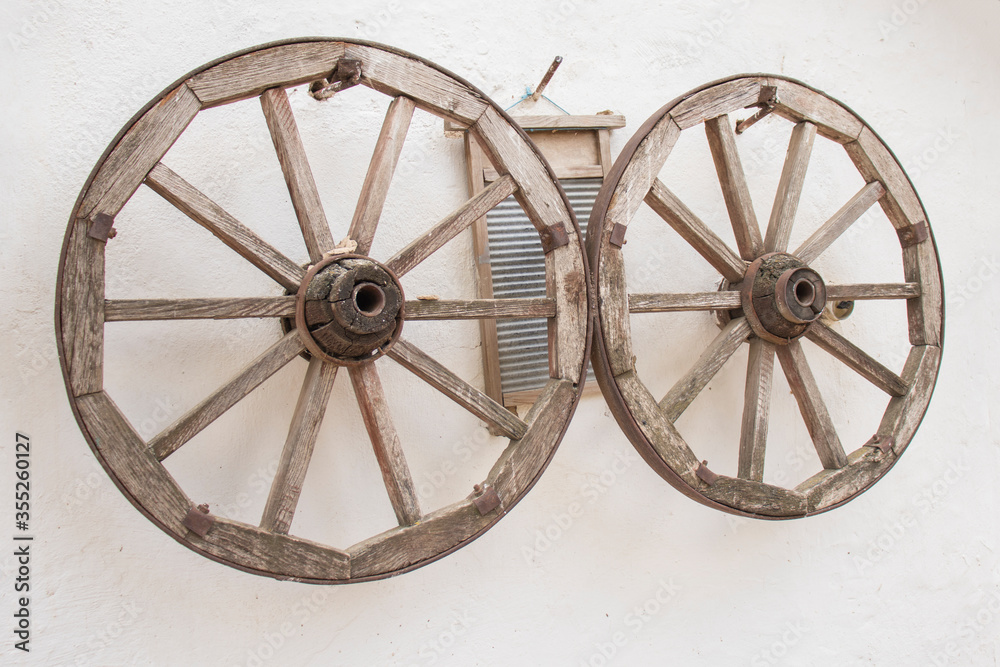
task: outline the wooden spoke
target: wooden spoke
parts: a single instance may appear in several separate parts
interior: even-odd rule
[[[350,376],[366,428],[369,434],[390,500],[400,526],[414,525],[421,519],[421,513],[413,481],[390,414],[376,367],[373,362],[349,367]]]
[[[804,180],[817,130],[816,125],[809,122],[800,122],[793,130],[773,206],[764,244],[765,252],[786,252],[803,187]]]
[[[739,291],[718,291],[714,292],[666,294],[628,294],[629,313],[634,313],[721,310],[741,308],[741,297]]]
[[[670,422],[675,422],[741,345],[752,334],[749,322],[742,317],[730,321],[723,331],[709,345],[689,372],[679,380],[658,404]]]
[[[856,221],[884,195],[885,191],[880,182],[874,181],[865,185],[856,195],[815,232],[792,254],[808,265],[818,257]]]
[[[401,277],[465,229],[482,217],[518,189],[514,180],[509,174],[503,176],[453,212],[432,228],[384,263],[397,277]]]
[[[161,163],[153,168],[146,178],[145,183],[161,196],[281,285],[290,290],[297,290],[305,274],[304,270],[276,249],[167,167]]]
[[[511,439],[521,439],[527,428],[526,424],[498,403],[454,374],[438,362],[404,339],[400,339],[388,350],[388,356],[440,391],[467,410],[479,417]]]
[[[335,246],[307,157],[286,92],[283,88],[273,88],[263,92],[260,98],[265,117],[303,235],[304,240],[312,262],[318,262],[326,251],[332,250]]]
[[[778,357],[791,390],[796,400],[821,462],[825,469],[838,469],[847,465],[847,456],[837,434],[823,399],[799,342],[795,340],[786,346],[779,346]]]
[[[778,519],[801,517],[832,509],[860,494],[891,468],[912,437],[926,410],[937,375],[943,329],[943,289],[937,251],[925,211],[898,161],[873,130],[843,104],[805,85],[778,75],[742,75],[700,86],[659,109],[626,144],[606,178],[588,224],[587,246],[597,306],[593,370],[614,416],[641,455],[665,481],[700,502],[733,514]],[[809,267],[878,203],[900,240],[887,246],[886,258],[903,256],[901,282],[855,283],[845,277],[841,283],[825,284],[823,309],[864,300],[903,299],[910,354],[899,376],[829,327],[816,311],[798,308],[811,297],[805,283],[775,297],[773,285],[781,275],[821,280]],[[690,293],[664,286],[659,293],[628,293],[628,255],[623,241],[640,200],[646,202],[725,278],[721,290]],[[750,343],[737,468],[732,477],[720,474],[689,445],[681,432],[696,415],[680,417],[745,340]],[[699,357],[658,403],[636,370],[632,336],[638,313],[698,311],[724,328],[701,343]],[[846,454],[804,352],[803,335],[891,396],[874,443]],[[723,242],[713,220],[702,221],[656,177],[682,134],[703,124],[736,242]],[[763,483],[776,355],[780,362],[823,468],[794,489]],[[842,144],[861,179],[836,213],[800,234],[795,228],[800,202],[805,215],[804,186],[816,136]],[[766,134],[787,121],[791,134],[767,228],[756,216],[747,183],[749,164],[740,160],[736,133]],[[733,128],[734,113],[748,119]],[[748,276],[749,261],[760,267]],[[665,244],[672,233],[661,228]],[[799,248],[790,253],[792,237]],[[884,336],[892,335],[889,321]]]
[[[160,462],[178,449],[272,375],[286,365],[305,349],[297,331],[291,331],[278,342],[257,358],[235,377],[150,441],[148,445]]]
[[[293,417],[260,523],[261,529],[279,534],[288,534],[321,425],[324,417],[337,373],[338,367],[314,357],[310,362]]]
[[[64,239],[56,287],[56,326],[60,363],[73,412],[85,437],[118,488],[144,514],[180,542],[207,557],[254,574],[314,584],[335,584],[392,577],[439,559],[478,537],[512,509],[537,481],[561,440],[582,392],[593,335],[593,294],[577,221],[552,169],[518,125],[483,93],[430,62],[395,49],[351,40],[308,38],[255,47],[204,65],[149,102],[106,149],[76,201]],[[185,401],[185,413],[146,443],[104,393],[105,335],[109,322],[281,318],[286,328],[297,314],[300,325],[261,354],[254,350],[232,376]],[[309,257],[285,256],[240,222],[212,200],[161,163],[170,148],[199,111],[228,103],[260,104]],[[347,551],[287,534],[306,518],[309,493],[301,494],[318,440],[328,406],[339,365],[345,365],[399,526],[365,535]],[[224,432],[236,422],[221,416],[306,349],[313,348],[276,471],[257,526],[234,520],[204,483],[190,496],[170,477],[165,459],[193,439],[242,451],[267,446],[259,432],[236,440]],[[105,251],[109,249],[107,269],[128,281],[143,271],[119,256],[113,228],[135,240],[149,230],[134,192],[144,183],[230,248],[260,270],[283,287],[227,297],[213,289],[174,298],[110,298],[105,285]],[[396,277],[406,274],[471,225],[482,231],[475,256],[486,257],[486,212],[513,195],[545,245],[545,292],[532,298],[496,299],[489,284],[489,261],[478,261],[479,294],[450,300],[416,294],[449,294],[448,286],[428,284],[403,304],[390,284],[381,293],[362,284],[380,281],[371,262],[339,259],[370,256],[377,239],[391,230],[408,247],[388,261]],[[546,323],[549,380],[522,419],[503,407],[499,375],[488,383],[494,399],[398,336],[402,320],[477,320],[486,333],[502,320]],[[449,506],[422,507],[400,442],[407,437],[387,407],[391,387],[383,385],[374,360],[385,352],[420,379],[398,370],[408,390],[450,410],[438,390],[460,405],[465,417],[434,436],[460,440],[465,427],[511,438],[468,484],[472,494]],[[446,217],[409,225],[410,232],[388,229],[388,206],[416,108],[437,115],[466,133],[471,175],[469,199]],[[357,203],[350,200],[344,245],[338,249],[327,218],[309,159],[330,154],[331,147],[371,116],[368,108],[350,123],[335,119],[308,154],[292,106],[319,109],[319,97],[359,83],[358,88],[337,95],[388,96],[388,109],[376,110],[377,137]],[[298,295],[315,273],[312,297],[336,283],[356,298],[340,325],[327,323],[329,312],[311,308],[305,321]],[[305,326],[343,326],[343,332],[313,340]],[[608,174],[610,150],[606,132],[596,148],[607,161],[597,172]],[[215,243],[200,231],[188,226],[182,241]],[[651,168],[645,183],[632,196],[638,206],[656,172]],[[203,152],[212,153],[212,136],[187,137],[186,143],[207,139]],[[170,361],[190,374],[191,355]],[[680,130],[670,121],[667,134],[676,138]],[[335,117],[342,104],[324,103]],[[179,264],[188,256],[184,248],[176,248]],[[363,506],[336,509],[364,514]],[[449,338],[443,350],[464,344]],[[483,354],[497,347],[483,339]],[[131,215],[114,219],[126,204]],[[486,165],[494,171],[487,188]],[[621,117],[602,124],[624,125]],[[125,357],[115,367],[136,361]]]
[[[485,299],[463,300],[420,300],[406,301],[404,309],[406,320],[441,320],[550,318],[556,315],[555,299],[543,297],[538,298]]]
[[[166,299],[122,300],[105,300],[105,321],[173,320],[180,319],[227,319],[281,317],[293,317],[295,312],[295,296],[283,296],[281,297],[228,298]]]
[[[646,203],[672,227],[700,254],[731,283],[736,283],[742,280],[746,271],[746,263],[739,257],[657,178],[645,198]]]
[[[763,481],[764,460],[769,418],[775,349],[775,345],[760,339],[755,339],[750,342],[747,377],[745,388],[744,407],[739,455],[738,478],[759,482]]]
[[[806,336],[820,347],[847,365],[863,377],[890,395],[898,397],[906,394],[909,386],[897,375],[888,369],[845,338],[817,320],[808,330]]]
[[[720,182],[741,257],[750,262],[763,254],[763,241],[737,148],[733,129],[728,114],[705,121],[706,133]]]
[[[826,285],[828,301],[847,300],[903,299],[917,298],[921,296],[921,287],[919,283],[891,283],[887,284],[852,284]]]
[[[415,103],[407,97],[398,96],[391,102],[381,129],[350,227],[348,237],[358,243],[356,252],[363,255],[369,254],[371,246],[393,176],[414,111]]]

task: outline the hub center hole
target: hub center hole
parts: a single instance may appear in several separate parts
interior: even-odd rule
[[[815,288],[811,281],[805,279],[801,279],[795,282],[793,289],[796,301],[802,306],[808,307],[812,305],[816,297]]]
[[[371,283],[361,283],[355,287],[353,294],[353,301],[359,312],[369,316],[376,316],[383,310],[386,300],[384,292],[378,285]]]

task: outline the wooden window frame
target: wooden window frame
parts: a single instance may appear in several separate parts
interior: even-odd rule
[[[610,114],[592,115],[530,115],[513,117],[520,127],[526,131],[552,167],[558,180],[607,177],[613,163],[610,148],[610,132],[626,126],[625,116]],[[480,327],[485,386],[485,394],[511,409],[532,404],[537,398],[539,390],[533,390],[504,393],[502,389],[498,338],[496,321],[492,319],[480,319]],[[464,141],[469,191],[470,197],[479,194],[498,176],[476,139],[465,127],[445,121],[446,136],[461,137]],[[484,215],[472,225],[474,255],[475,259],[477,299],[494,299],[492,268],[489,248],[487,219]]]

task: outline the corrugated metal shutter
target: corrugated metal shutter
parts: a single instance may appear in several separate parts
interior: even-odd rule
[[[546,296],[544,258],[537,232],[514,198],[510,197],[487,214],[487,221],[494,298],[513,298],[542,297]],[[540,389],[548,380],[547,324],[544,318],[497,321],[497,329],[502,390],[505,394]],[[594,202],[602,184],[602,178],[588,179],[567,179],[560,180],[584,234]],[[588,380],[593,380],[592,371],[588,375]]]

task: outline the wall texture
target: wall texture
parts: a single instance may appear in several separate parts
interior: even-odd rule
[[[374,1],[342,5],[305,0],[247,3],[225,0],[150,2],[7,1],[0,10],[0,137],[0,264],[4,272],[0,348],[0,541],[13,532],[14,436],[18,430],[33,439],[32,652],[15,651],[10,614],[15,608],[13,547],[0,547],[0,655],[5,665],[559,665],[996,664],[1000,658],[1000,521],[997,516],[1000,439],[991,422],[997,397],[997,298],[990,285],[1000,271],[995,190],[1000,139],[999,4],[994,0],[648,2],[580,0],[491,3]],[[911,448],[885,480],[846,507],[812,519],[775,523],[736,519],[697,505],[670,488],[644,465],[619,430],[599,394],[585,397],[552,464],[526,499],[484,537],[442,561],[393,580],[330,588],[272,581],[224,568],[179,546],[135,511],[99,468],[70,413],[56,355],[52,315],[59,250],[73,201],[107,144],[142,104],[184,73],[219,56],[259,43],[308,34],[376,40],[411,51],[458,73],[506,107],[514,103],[558,54],[566,59],[546,94],[574,114],[612,110],[626,115],[630,126],[612,136],[615,154],[650,113],[689,88],[734,73],[764,70],[800,78],[849,104],[881,134],[911,173],[935,230],[947,288],[947,345],[934,399]],[[264,323],[195,323],[121,329],[110,341],[108,379],[140,433],[152,436],[256,353],[275,333]],[[273,221],[291,210],[259,111],[233,108],[194,125],[175,148],[177,162],[235,213],[270,230],[276,246],[298,253],[296,231]],[[207,243],[194,243],[167,224],[175,213],[151,196],[124,214],[136,231],[115,240],[123,261],[108,270],[109,291],[120,297],[200,295],[199,286],[213,280],[222,294],[252,294],[261,278]],[[239,519],[259,516],[275,453],[241,450],[246,438],[282,439],[300,379],[288,369],[252,397],[196,452],[182,452],[171,471]],[[348,543],[367,534],[348,509],[380,521],[387,510],[356,410],[324,429],[318,461],[326,477],[304,493],[311,510],[301,518],[319,537]],[[311,116],[302,94],[292,97],[307,139],[329,148],[313,156],[330,220],[349,219],[384,109],[367,93],[335,101],[336,118]],[[390,223],[436,219],[465,199],[461,143],[442,136],[440,120],[418,115],[401,159],[402,183],[389,198]],[[429,444],[413,463],[422,496],[441,504],[465,492],[465,482],[440,474],[442,457],[453,456],[476,421],[391,387],[404,432]],[[462,238],[414,280],[471,297],[469,240]],[[476,378],[479,342],[473,325],[423,334],[428,351],[450,349],[449,363]],[[652,368],[678,375],[700,341],[682,326],[647,355]],[[773,192],[785,144],[760,144],[753,192]],[[829,400],[850,422],[860,397],[845,383]],[[692,170],[677,176],[693,197],[715,185]],[[723,424],[739,418],[739,399],[709,405]],[[689,279],[686,259],[670,257],[659,277]],[[814,191],[820,198],[840,187],[832,171],[818,171]],[[759,217],[767,218],[770,195],[755,196]],[[333,400],[349,404],[347,383],[338,383]],[[407,237],[387,235],[383,251],[399,248]],[[741,379],[719,379],[723,400]],[[865,239],[855,239],[859,258],[871,252]],[[711,420],[693,438],[712,439]],[[790,411],[787,429],[803,429]]]

